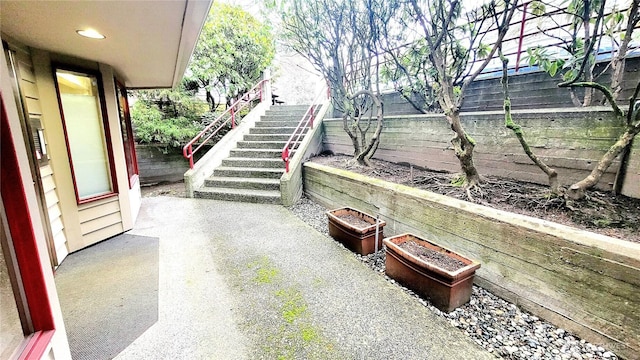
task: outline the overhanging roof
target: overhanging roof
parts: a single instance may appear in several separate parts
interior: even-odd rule
[[[111,65],[123,79],[127,87],[134,88],[167,87],[175,86],[183,75],[209,10],[212,0],[179,0],[163,1],[145,0],[123,1],[11,1],[1,0],[0,5],[0,31],[27,46]],[[80,37],[75,30],[92,28],[105,35],[106,39],[98,40]]]

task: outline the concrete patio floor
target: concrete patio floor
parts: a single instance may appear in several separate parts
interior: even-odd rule
[[[122,359],[490,359],[494,356],[480,348],[472,340],[421,305],[398,287],[363,265],[346,249],[308,226],[282,206],[239,203],[166,197],[143,198],[142,209],[134,229],[129,234],[159,238],[159,278],[158,321],[115,358]]]

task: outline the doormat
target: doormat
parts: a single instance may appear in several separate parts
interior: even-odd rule
[[[69,255],[57,269],[55,279],[67,332],[72,356],[74,360],[89,359],[93,360],[112,359],[129,345],[158,320],[158,278],[159,238],[122,234]]]

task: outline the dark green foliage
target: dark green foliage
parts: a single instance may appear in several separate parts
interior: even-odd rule
[[[131,117],[134,128],[135,138],[138,143],[148,143],[165,144],[169,147],[182,147],[203,129],[201,119],[208,109],[207,104],[194,98],[184,91],[180,90],[154,90],[137,92],[138,100],[131,109]]]
[[[261,79],[262,73],[271,63],[275,55],[275,43],[269,26],[260,22],[240,7],[216,2],[212,6],[206,22],[203,27],[200,37],[193,54],[187,75],[191,86],[205,89],[208,102],[212,111],[218,107],[217,99],[223,97],[229,99],[242,94],[251,88]]]

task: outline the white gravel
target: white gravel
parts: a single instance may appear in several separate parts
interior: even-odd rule
[[[416,300],[440,316],[449,319],[450,324],[463,331],[481,346],[499,357],[507,359],[551,359],[555,360],[576,359],[619,359],[614,353],[596,345],[590,343],[533,315],[481,288],[474,285],[470,302],[448,314],[442,312],[423,299],[385,275],[385,251],[383,249],[376,253],[365,256],[353,254],[374,271],[378,272],[388,280],[416,298]],[[297,216],[322,234],[329,236],[327,219],[325,213],[327,209],[304,196],[299,202],[288,208]]]

